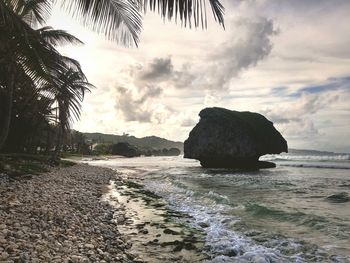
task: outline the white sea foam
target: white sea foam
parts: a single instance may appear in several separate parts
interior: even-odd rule
[[[229,225],[241,220],[232,216],[228,211],[233,208],[224,204],[218,204],[215,200],[219,198],[226,200],[229,198],[212,191],[200,196],[189,190],[176,186],[170,182],[148,181],[146,184],[146,189],[156,193],[166,199],[170,204],[171,208],[188,214],[193,217],[192,226],[198,228],[204,223],[207,227],[203,228],[206,233],[206,243],[210,248],[208,252],[211,258],[208,262],[299,262],[304,262],[300,256],[296,255],[289,257],[282,254],[277,249],[269,248],[259,245],[254,244],[249,238],[230,229]]]
[[[346,154],[323,155],[300,155],[288,154],[284,154],[276,155],[272,154],[270,155],[265,155],[260,158],[260,160],[267,161],[276,161],[280,160],[291,161],[349,161],[350,159],[350,155]]]

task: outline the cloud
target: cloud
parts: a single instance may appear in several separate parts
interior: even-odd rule
[[[265,59],[271,52],[273,46],[271,38],[278,33],[272,20],[261,17],[252,19],[242,18],[237,19],[232,24],[233,31],[228,40],[214,47],[209,55],[202,61],[195,66],[191,65],[185,68],[190,74],[185,75],[183,70],[177,71],[183,80],[186,76],[191,76],[192,80],[188,81],[188,85],[198,89],[213,90],[221,90],[230,88],[230,81],[237,76],[243,71],[255,66],[261,61]],[[181,87],[186,86],[181,84]]]
[[[182,127],[194,127],[197,123],[197,121],[191,118],[187,118],[183,120],[181,124]]]
[[[289,102],[285,102],[283,106],[275,106],[272,108],[268,108],[265,112],[269,118],[273,121],[277,123],[281,122],[282,123],[286,123],[294,120],[298,120],[306,115],[310,115],[314,114],[323,109],[328,105],[338,100],[339,98],[338,94],[331,93],[321,94],[310,94],[304,93],[297,100],[293,100]]]
[[[323,94],[310,94],[306,93],[302,94],[300,98],[288,102],[284,102],[281,106],[270,107],[262,112],[269,119],[277,125],[282,134],[290,138],[306,138],[316,136],[319,132],[317,127],[315,124],[315,115],[340,99],[337,93],[328,92]]]
[[[278,32],[275,28],[272,20],[265,18],[259,18],[252,20],[245,18],[241,18],[235,22],[235,28],[239,29],[232,35],[230,39],[216,48],[216,52],[209,57],[215,62],[211,66],[213,77],[218,82],[217,86],[222,86],[228,83],[228,82],[232,77],[236,77],[242,70],[256,66],[259,61],[261,61],[270,54],[272,47],[271,37],[277,34]]]
[[[315,138],[318,134],[319,136],[319,131],[315,126],[314,122],[310,119],[306,118],[307,119],[297,119],[294,121],[288,123],[282,124],[279,127],[283,135],[284,135],[290,139],[299,139]]]
[[[192,82],[195,78],[194,74],[193,76],[191,65],[187,63],[184,64],[176,70],[171,57],[167,57],[165,58],[154,58],[151,62],[144,65],[140,65],[136,66],[130,68],[130,75],[134,77],[133,81],[137,86],[152,85],[160,85],[162,84],[167,87],[182,88],[186,88],[190,87]]]
[[[145,103],[148,99],[153,98],[159,97],[159,96],[163,91],[161,88],[152,86],[142,86],[144,87],[140,87],[138,90],[141,96],[138,100],[135,101],[140,104],[141,104]]]
[[[148,86],[133,90],[122,87],[116,88],[116,102],[115,107],[123,116],[126,121],[151,122],[153,117],[155,113],[155,108],[153,103],[152,105],[151,99],[156,98],[162,93],[162,89],[158,87]],[[154,118],[159,119],[159,116]]]
[[[231,79],[238,76],[242,71],[255,66],[270,54],[272,47],[271,37],[277,34],[277,30],[275,28],[272,20],[265,18],[257,18],[253,20],[245,18],[239,18],[233,24],[235,31],[228,40],[215,47],[208,56],[204,56],[195,61],[186,62],[176,68],[171,57],[161,58],[154,58],[150,63],[143,65],[139,65],[131,69],[134,80],[137,86],[148,85],[160,85],[161,83],[168,87],[193,89],[194,88],[204,90],[220,90],[229,88],[229,83]]]
[[[156,81],[163,80],[166,78],[172,77],[171,76],[173,72],[173,67],[172,62],[170,57],[168,58],[156,58],[150,63],[146,69],[142,69],[139,76],[139,80],[148,81]]]

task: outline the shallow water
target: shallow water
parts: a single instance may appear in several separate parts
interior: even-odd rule
[[[249,172],[241,172],[228,169],[202,169],[198,162],[177,157],[146,157],[88,162],[92,164],[115,168],[130,180],[141,182],[146,189],[164,198],[169,209],[190,215],[189,219],[174,218],[174,220],[194,228],[203,230],[205,234],[205,252],[209,257],[208,262],[350,262],[350,164],[348,156],[286,156],[267,156],[263,159],[276,161],[278,168]]]

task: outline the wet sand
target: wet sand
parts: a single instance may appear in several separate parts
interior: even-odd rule
[[[110,182],[109,189],[104,198],[114,206],[122,207],[125,212],[123,216],[115,218],[120,232],[126,238],[130,241],[131,245],[129,252],[137,257],[138,260],[146,262],[202,262],[209,258],[204,251],[204,234],[198,229],[190,228],[182,223],[185,221],[190,222],[190,217],[185,214],[169,210],[166,206],[166,203],[159,197],[143,189],[142,185],[129,180],[118,180]]]

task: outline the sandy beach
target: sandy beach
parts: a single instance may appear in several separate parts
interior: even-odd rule
[[[54,169],[50,172],[39,175],[29,176],[19,180],[11,180],[3,175],[0,181],[0,262],[136,262],[135,257],[126,251],[131,245],[119,232],[113,217],[123,217],[125,211],[115,203],[112,208],[102,197],[111,178],[118,179],[114,170],[78,164],[68,168]]]

